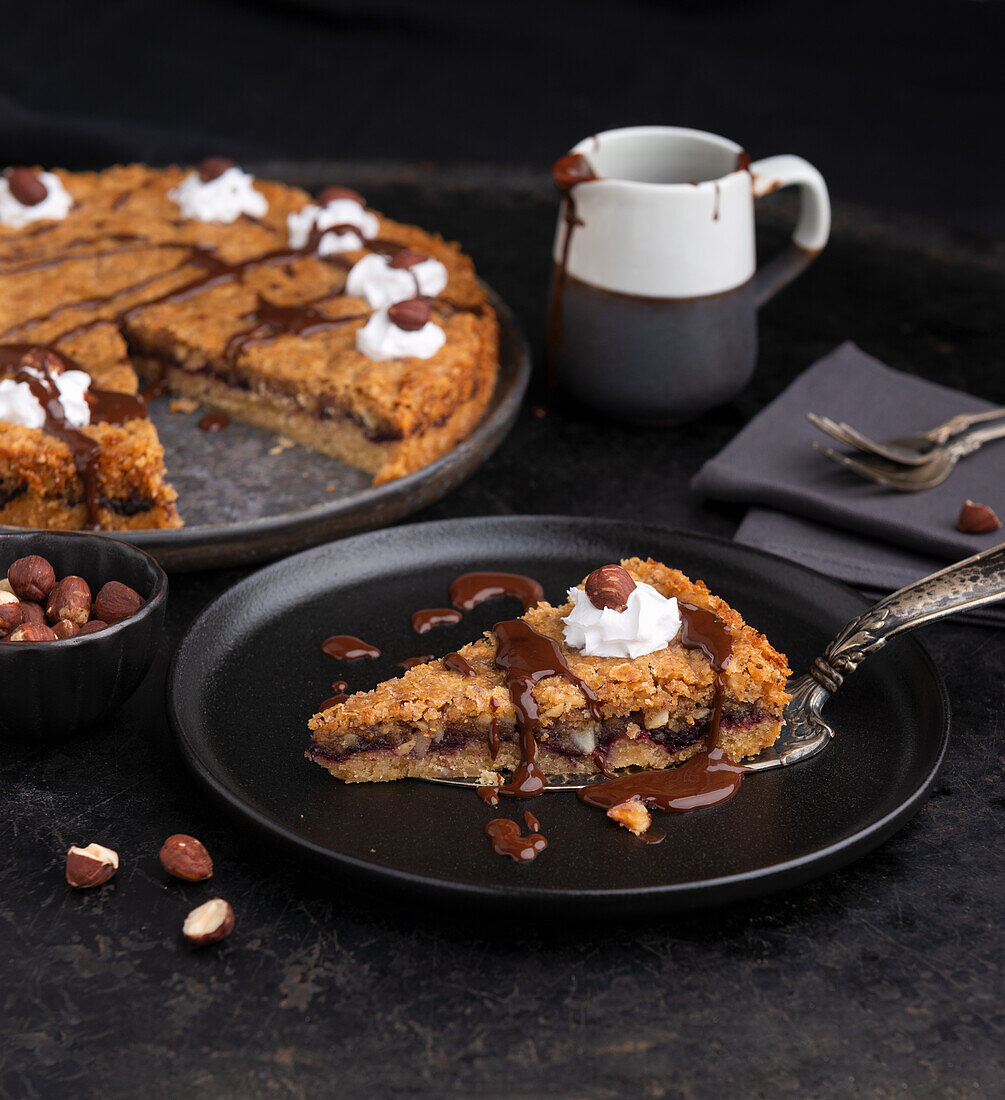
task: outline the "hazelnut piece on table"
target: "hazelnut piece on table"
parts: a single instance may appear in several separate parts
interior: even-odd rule
[[[46,614],[51,624],[65,620],[74,623],[79,627],[84,625],[90,617],[92,600],[90,588],[82,577],[70,575],[57,582],[50,592],[46,608]]]
[[[994,511],[986,505],[974,502],[967,499],[962,508],[957,523],[957,529],[964,533],[987,533],[999,529],[1002,525]]]
[[[612,609],[620,612],[626,610],[628,598],[636,587],[636,582],[621,565],[609,564],[594,570],[586,579],[585,590],[588,597],[597,609]]]
[[[193,910],[187,916],[183,925],[183,934],[188,941],[195,946],[204,946],[218,942],[230,934],[235,924],[235,916],[232,908],[228,902],[220,898],[214,898]]]
[[[175,877],[187,881],[202,881],[210,878],[214,872],[212,860],[206,848],[198,839],[186,834],[174,834],[166,839],[160,850],[159,859],[164,870]]]
[[[115,851],[94,842],[85,847],[71,846],[67,853],[66,868],[66,880],[74,888],[81,889],[99,886],[110,880],[118,869],[118,856]]]
[[[14,593],[21,600],[40,602],[47,596],[55,583],[55,573],[51,564],[45,559],[37,555],[31,555],[15,560],[8,569],[7,578]]]
[[[143,604],[143,599],[134,589],[117,581],[110,581],[100,589],[93,603],[93,613],[95,618],[107,624],[112,625],[135,614]]]

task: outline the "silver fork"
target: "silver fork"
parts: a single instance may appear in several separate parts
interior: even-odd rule
[[[954,436],[975,424],[1005,416],[1005,406],[977,413],[960,414],[929,430],[882,441],[874,441],[845,422],[837,422],[828,417],[807,412],[807,418],[818,428],[839,441],[863,451],[902,465],[922,465],[931,459],[933,448],[947,442]]]
[[[858,458],[847,455],[815,442],[813,447],[830,459],[866,479],[891,489],[908,492],[920,491],[934,487],[945,481],[961,458],[972,453],[988,442],[1005,436],[1005,423],[984,428],[979,428],[958,436],[945,444],[934,448],[924,465],[905,466],[879,458]]]
[[[806,675],[787,681],[787,689],[792,696],[784,712],[785,725],[777,742],[743,765],[756,772],[772,770],[810,758],[827,746],[836,733],[821,716],[822,707],[843,682],[866,658],[886,645],[891,638],[916,628],[1005,598],[1005,542],[939,571],[891,594],[846,624],[815,661]],[[546,791],[578,790],[603,779],[600,777],[550,777]],[[476,778],[434,778],[425,781],[476,788],[482,781]]]

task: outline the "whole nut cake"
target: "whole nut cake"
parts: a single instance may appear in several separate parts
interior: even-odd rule
[[[497,321],[471,263],[456,244],[376,214],[353,190],[329,186],[315,198],[295,187],[256,179],[225,158],[210,158],[194,170],[127,165],[87,174],[14,167],[0,177],[0,524],[42,527],[124,529],[180,526],[175,493],[165,479],[163,450],[146,412],[145,394],[170,390],[366,470],[378,485],[417,470],[445,453],[478,424],[490,400],[498,368]],[[140,395],[138,375],[151,385]]]

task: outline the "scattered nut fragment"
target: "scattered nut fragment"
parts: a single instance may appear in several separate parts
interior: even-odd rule
[[[106,629],[109,624],[101,620],[93,619],[83,625],[79,628],[78,635],[83,635],[92,634]]]
[[[169,412],[181,414],[190,414],[196,411],[200,406],[199,402],[191,398],[183,397],[179,397],[171,400],[169,404]]]
[[[968,499],[962,507],[957,523],[957,529],[965,533],[985,533],[999,529],[1002,525],[994,511],[986,505],[974,502]]]
[[[230,934],[234,927],[235,917],[231,905],[222,898],[214,898],[193,910],[187,916],[183,925],[183,935],[195,946],[204,946],[218,942]]]
[[[96,843],[92,843],[85,847],[72,846],[68,849],[66,864],[66,880],[72,887],[81,889],[99,886],[110,880],[115,874],[118,868],[119,860],[116,852]]]
[[[93,602],[93,611],[95,618],[107,624],[112,625],[135,614],[143,604],[143,599],[134,589],[117,581],[109,581],[99,591]]]
[[[15,599],[14,602],[0,604],[0,635],[8,633],[21,626],[23,622],[23,604]]]
[[[80,633],[81,627],[75,623],[68,620],[62,620],[57,622],[52,626],[52,630],[58,640],[62,640],[74,637]]]
[[[609,564],[595,570],[586,578],[585,591],[592,603],[599,609],[609,608],[620,612],[626,609],[629,596],[636,587],[636,583],[627,571],[621,565]]]
[[[55,573],[51,564],[45,559],[37,555],[30,555],[16,560],[9,566],[7,577],[13,592],[22,600],[41,602],[49,593],[55,583]]]
[[[63,578],[55,584],[50,593],[46,608],[46,616],[51,624],[64,620],[72,622],[81,627],[90,619],[92,599],[90,588],[85,580],[80,576],[72,575]]]
[[[640,836],[648,830],[652,821],[651,814],[642,801],[636,798],[632,798],[607,810],[607,816],[627,829],[636,836]]]
[[[159,853],[160,862],[165,871],[177,878],[193,882],[209,879],[213,873],[213,865],[212,860],[206,848],[198,839],[186,834],[174,834],[166,839]]]
[[[38,623],[25,623],[12,631],[7,637],[7,642],[39,642],[56,641],[57,638],[51,628],[46,625]]]

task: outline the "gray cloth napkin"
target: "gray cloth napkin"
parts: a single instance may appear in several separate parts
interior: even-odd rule
[[[963,534],[954,526],[965,498],[981,501],[1005,515],[1005,438],[964,459],[943,485],[920,493],[900,493],[867,483],[811,449],[813,441],[832,442],[805,418],[809,411],[848,421],[873,438],[883,438],[931,427],[957,413],[990,408],[988,401],[886,367],[849,341],[810,367],[697,473],[691,488],[706,497],[753,504],[735,535],[737,541],[777,553],[874,593],[893,590],[953,562],[1005,540],[1005,529],[981,535]],[[1005,622],[1005,604],[976,614],[986,621]]]

